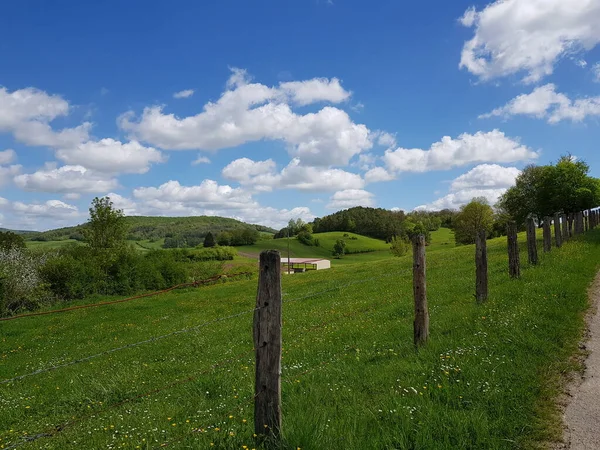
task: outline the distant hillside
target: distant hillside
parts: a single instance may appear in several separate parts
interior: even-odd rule
[[[0,232],[11,232],[17,234],[22,235],[27,238],[29,234],[30,235],[34,235],[40,233],[36,231],[20,230],[14,230],[0,227]]]
[[[209,231],[214,234],[219,232],[248,227],[253,228],[260,232],[275,233],[274,229],[260,225],[249,224],[233,219],[214,216],[170,217],[128,216],[125,220],[129,226],[128,240],[155,240],[170,237],[178,236],[203,238]],[[81,240],[83,236],[82,231],[86,224],[57,229],[26,236],[28,240],[44,241],[56,241],[70,239]]]

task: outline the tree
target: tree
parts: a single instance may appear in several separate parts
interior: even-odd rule
[[[515,186],[508,189],[498,202],[498,208],[513,218],[519,225],[523,225],[528,217],[532,217],[540,224],[545,216],[551,216],[555,213],[571,213],[591,208],[600,203],[600,185],[599,180],[588,175],[589,167],[584,161],[576,160],[570,155],[565,155],[560,158],[555,165],[537,166],[533,165],[527,166],[517,178]]]
[[[400,257],[405,255],[408,251],[410,247],[410,243],[405,239],[398,237],[394,236],[391,240],[390,245],[390,250],[393,256]]]
[[[17,234],[10,231],[0,232],[0,250],[10,250],[16,248],[25,248],[26,246],[25,241],[23,237]]]
[[[485,229],[487,233],[491,232],[494,219],[494,214],[493,210],[485,198],[473,198],[469,203],[461,207],[460,212],[454,221],[455,240],[457,244],[470,244],[474,243],[477,232],[482,229]]]
[[[338,239],[335,244],[334,244],[332,253],[334,257],[338,259],[343,257],[345,253],[346,245],[345,241],[341,239]]]
[[[219,234],[217,238],[217,242],[219,246],[230,246],[232,243],[232,234],[229,232],[225,231],[220,233]]]
[[[90,217],[83,231],[86,241],[92,249],[112,249],[120,247],[124,245],[127,232],[127,228],[122,210],[116,209],[109,197],[99,198],[97,197],[92,200],[92,205],[89,210]]]
[[[216,244],[213,234],[210,232],[208,232],[205,237],[203,244],[203,246],[207,248],[212,247],[214,247]]]

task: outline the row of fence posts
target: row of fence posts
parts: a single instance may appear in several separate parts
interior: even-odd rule
[[[267,250],[260,253],[258,287],[253,327],[253,337],[256,359],[255,389],[254,398],[254,428],[257,435],[279,438],[281,431],[281,367],[282,345],[282,311],[281,258],[278,250]],[[424,344],[429,337],[429,319],[426,286],[426,244],[424,235],[418,235],[413,240],[413,284],[414,306],[413,341],[416,348]],[[600,224],[600,213],[597,209],[569,214],[556,214],[552,217],[545,217],[542,222],[543,234],[543,252],[550,252],[552,248],[552,234],[551,223],[554,222],[554,241],[557,248],[574,236],[593,229]],[[488,272],[486,234],[485,230],[481,230],[476,234],[475,245],[475,259],[476,271],[475,298],[478,303],[486,302],[488,295]],[[507,224],[508,273],[511,278],[520,278],[520,261],[516,223],[512,221]],[[529,264],[534,265],[538,264],[538,257],[536,235],[536,224],[530,217],[526,222],[527,250]]]

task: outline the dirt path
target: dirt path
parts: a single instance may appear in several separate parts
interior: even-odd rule
[[[575,450],[600,449],[600,316],[597,312],[600,301],[600,272],[596,278],[589,292],[592,306],[587,322],[588,330],[587,340],[584,344],[589,355],[585,361],[585,370],[582,378],[576,375],[576,379],[569,385],[567,405],[564,411],[564,443],[556,448]]]

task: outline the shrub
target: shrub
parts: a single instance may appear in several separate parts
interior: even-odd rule
[[[404,256],[408,251],[410,247],[410,243],[407,240],[400,237],[392,237],[390,244],[390,250],[393,255],[399,257]]]
[[[343,257],[345,253],[346,248],[346,244],[344,240],[338,239],[335,244],[334,244],[332,253],[335,258],[339,259]]]
[[[0,315],[10,314],[22,309],[32,309],[38,306],[42,301],[46,300],[47,296],[38,272],[39,268],[45,263],[47,256],[42,253],[34,253],[22,248],[13,248],[0,250]]]

